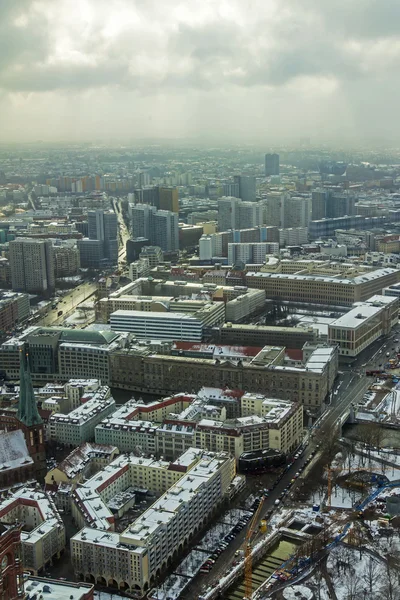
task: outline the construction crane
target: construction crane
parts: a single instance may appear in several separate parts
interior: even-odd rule
[[[249,524],[246,535],[244,545],[244,562],[245,596],[246,600],[251,600],[253,594],[252,575],[252,537],[256,530],[261,511],[265,500],[265,496],[262,496],[259,504]]]
[[[328,477],[327,494],[326,507],[331,509],[331,499],[333,483],[333,474],[335,471],[342,472],[343,476],[349,475],[352,473],[362,472],[366,472],[373,473],[377,471],[384,474],[385,471],[383,465],[376,464],[371,467],[362,467],[356,466],[348,470],[345,466],[343,466],[336,468],[331,467],[327,465],[325,466],[325,470],[327,470]]]

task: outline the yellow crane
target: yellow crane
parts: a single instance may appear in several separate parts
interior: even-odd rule
[[[252,538],[256,530],[261,511],[266,497],[262,495],[259,505],[252,518],[248,527],[244,544],[244,568],[245,590],[245,596],[246,600],[251,600],[253,591],[252,580]]]

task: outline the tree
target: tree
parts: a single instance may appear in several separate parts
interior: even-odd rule
[[[382,600],[397,600],[400,596],[400,581],[399,583],[400,572],[399,568],[396,564],[391,557],[388,557],[386,567],[386,569],[384,573],[383,584],[381,588],[381,596],[380,596]]]
[[[368,561],[366,563],[362,575],[363,579],[366,584],[370,594],[372,594],[372,592],[376,592],[378,585],[381,580],[381,567],[378,561],[374,557],[370,556]]]
[[[348,569],[345,573],[343,580],[346,592],[346,597],[345,595],[346,600],[360,600],[361,592],[361,581],[360,577],[353,572],[353,569]]]

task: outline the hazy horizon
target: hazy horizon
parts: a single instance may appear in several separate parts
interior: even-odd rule
[[[324,0],[251,0],[244,2],[237,0],[113,0],[0,0],[0,122],[2,143],[35,142],[86,142],[92,140],[132,141],[189,139],[200,142],[222,143],[291,144],[302,136],[310,137],[317,144],[327,140],[348,144],[368,141],[396,143],[399,132],[396,101],[399,84],[395,76],[400,57],[400,3],[396,0],[339,0],[333,4]]]

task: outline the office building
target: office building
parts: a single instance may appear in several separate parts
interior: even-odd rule
[[[142,339],[192,340],[200,342],[203,338],[203,330],[205,326],[202,313],[205,312],[208,319],[211,311],[215,313],[219,313],[217,305],[209,305],[192,314],[187,314],[175,312],[169,312],[149,313],[141,311],[129,310],[119,310],[111,314],[110,319],[111,329],[114,331],[121,331],[134,333],[137,338]],[[224,310],[221,310],[221,317],[224,321]]]
[[[179,198],[178,189],[175,187],[164,187],[160,186],[158,191],[159,195],[159,202],[158,209],[172,212],[178,214],[179,212]]]
[[[399,299],[388,296],[374,295],[366,301],[356,303],[352,309],[344,315],[333,321],[328,328],[328,339],[329,343],[338,345],[340,355],[344,356],[355,357],[382,335],[388,335],[392,329],[398,324],[399,308]]]
[[[15,381],[20,380],[20,359],[21,349],[25,346],[29,353],[29,360],[30,372],[35,382],[64,381],[78,377],[84,379],[94,377],[106,385],[109,380],[109,362],[110,352],[121,343],[122,337],[112,331],[97,331],[50,327],[52,328],[31,327],[17,337],[9,339],[0,346],[0,362],[9,379]]]
[[[326,201],[326,218],[337,218],[345,216],[350,216],[355,215],[356,211],[355,206],[355,197],[348,193],[328,193]]]
[[[234,177],[234,183],[238,186],[239,198],[246,202],[256,202],[256,179],[254,176],[242,175],[238,175]]]
[[[242,389],[264,394],[271,397],[287,399],[317,408],[321,406],[330,390],[337,372],[338,354],[336,347],[319,349],[315,348],[313,356],[296,367],[286,363],[284,347],[266,347],[249,364],[245,361],[236,363],[212,358],[202,359],[184,356],[156,355],[143,351],[116,351],[112,357],[112,381],[122,389],[165,395],[176,393],[183,389],[197,391],[206,386],[221,388],[226,386],[232,389]]]
[[[291,349],[301,349],[306,342],[316,343],[318,339],[318,330],[312,327],[288,327],[239,324],[235,324],[228,322],[223,325],[220,330],[220,342],[226,344],[237,344],[263,346],[267,345],[276,346],[284,346]]]
[[[180,462],[184,475],[146,511],[120,534],[87,526],[71,538],[71,555],[76,575],[80,579],[91,576],[105,585],[112,580],[122,590],[144,593],[154,585],[156,579],[179,554],[191,539],[201,531],[214,511],[229,494],[229,487],[235,475],[235,461],[225,453],[216,454],[192,449],[182,456]],[[193,465],[193,455],[198,456],[200,452],[201,458]]]
[[[118,263],[118,222],[117,215],[112,211],[96,210],[88,212],[88,231],[90,240],[99,240],[103,242],[103,246],[104,258],[108,263],[113,265]]]
[[[164,260],[163,253],[162,249],[158,246],[149,246],[142,247],[142,249],[139,255],[139,260],[148,260],[150,268],[151,269],[158,266]]]
[[[266,176],[270,176],[279,175],[280,173],[280,159],[279,154],[274,153],[268,154],[269,153],[265,154],[265,174]]]
[[[27,238],[19,238],[9,243],[9,256],[11,272],[12,285],[12,289],[16,291],[24,291],[29,293],[42,295],[48,297],[53,295],[55,290],[55,276],[53,246],[51,240],[39,240]]]
[[[398,282],[400,278],[400,271],[388,268],[363,273],[361,275],[345,277],[326,276],[317,274],[308,275],[259,272],[248,272],[246,276],[246,285],[250,288],[264,289],[268,298],[274,298],[282,300],[302,303],[323,304],[339,306],[351,306],[356,302],[364,301],[376,294],[381,294],[383,288]]]
[[[163,252],[173,252],[179,250],[179,239],[178,214],[167,210],[157,210],[155,207],[143,204],[132,205],[130,209],[132,221],[132,232],[133,238],[142,237],[148,239],[151,245],[159,246]]]
[[[63,445],[74,446],[78,446],[84,442],[95,441],[94,431],[96,426],[105,417],[115,411],[115,403],[114,399],[110,394],[110,389],[106,386],[98,388],[94,393],[87,393],[82,399],[82,405],[67,414],[57,413],[51,415],[49,419],[49,438]]]
[[[286,194],[279,192],[270,192],[267,197],[263,202],[264,210],[265,214],[264,221],[267,227],[282,227],[282,218],[283,206]]]
[[[129,278],[133,281],[141,277],[145,277],[149,276],[150,272],[150,264],[148,258],[143,258],[131,263],[129,266]]]

